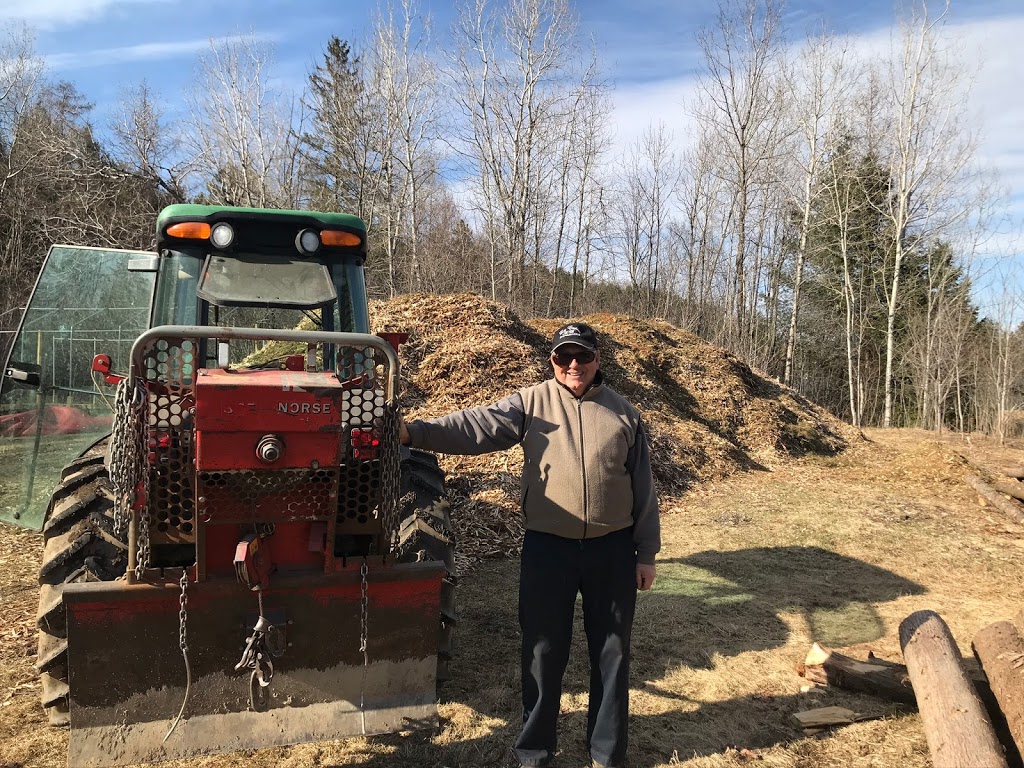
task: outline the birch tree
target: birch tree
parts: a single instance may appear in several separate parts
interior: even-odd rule
[[[971,206],[964,193],[970,182],[966,177],[974,152],[973,137],[963,129],[959,116],[964,110],[967,91],[960,68],[940,41],[940,33],[948,14],[948,4],[937,17],[930,17],[926,6],[922,4],[909,19],[901,24],[899,45],[888,64],[888,95],[892,133],[887,137],[891,188],[883,210],[891,224],[893,257],[889,280],[886,334],[884,427],[892,426],[895,385],[894,370],[897,316],[901,309],[903,268],[913,243],[938,238],[971,216]]]
[[[556,144],[566,120],[570,119],[575,94],[594,74],[582,65],[577,37],[577,20],[566,0],[512,0],[500,11],[488,0],[477,0],[459,9],[454,32],[458,47],[452,57],[453,98],[463,122],[461,149],[476,181],[474,193],[491,241],[492,298],[503,297],[514,305],[522,302],[524,273],[532,255],[538,259],[537,244],[545,239],[538,228],[548,196],[541,183],[550,177],[551,148]]]
[[[213,203],[254,207],[300,208],[304,204],[302,183],[303,177],[299,139],[304,121],[301,102],[292,95],[274,88],[271,75],[272,53],[270,48],[252,36],[211,42],[209,52],[200,57],[196,86],[186,99],[191,112],[191,128],[186,145],[197,168],[209,169],[205,180],[206,198]]]
[[[619,249],[630,284],[630,312],[642,317],[652,316],[656,307],[658,291],[668,288],[662,284],[673,192],[678,179],[678,164],[672,149],[670,136],[663,124],[649,126],[620,161],[620,187],[617,191],[614,212]]]
[[[439,67],[429,54],[430,34],[429,19],[422,17],[412,0],[399,0],[398,4],[387,3],[375,23],[373,44],[367,50],[363,93],[376,100],[377,108],[355,117],[355,122],[371,123],[376,126],[366,134],[377,142],[374,153],[379,170],[376,187],[380,197],[370,226],[377,230],[377,242],[387,261],[387,291],[392,296],[404,285],[416,290],[422,288],[423,278],[419,249],[420,218],[425,196],[431,188],[438,167],[433,149],[440,135],[442,103],[439,99]],[[409,275],[400,277],[399,270],[407,265]]]
[[[812,210],[824,154],[825,134],[829,124],[829,117],[841,103],[845,81],[846,49],[825,33],[807,39],[791,72],[790,85],[795,121],[795,192],[793,196],[799,219],[797,227],[795,262],[790,314],[786,345],[783,382],[792,384],[793,368],[804,265],[806,260]]]
[[[779,9],[772,0],[722,0],[715,26],[701,33],[698,40],[703,59],[703,69],[698,84],[709,132],[716,138],[715,149],[720,153],[722,172],[730,194],[728,246],[733,255],[727,297],[726,317],[730,325],[729,336],[738,352],[750,351],[753,329],[749,326],[757,296],[752,287],[751,261],[758,258],[754,233],[757,217],[767,215],[765,190],[777,180],[780,145],[785,137],[781,106],[784,100],[779,77],[783,39]]]

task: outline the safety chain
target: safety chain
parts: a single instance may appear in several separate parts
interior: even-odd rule
[[[365,692],[369,661],[368,654],[368,563],[365,557],[360,568],[360,650],[363,656],[363,664],[360,695],[360,709],[362,734],[366,736]]]
[[[180,581],[179,614],[179,646],[184,660],[186,673],[186,688],[181,707],[177,716],[163,740],[165,743],[181,719],[189,698],[191,682],[191,669],[188,655],[187,634],[187,602],[188,568],[184,568]]]
[[[111,441],[110,476],[116,491],[115,504],[115,532],[122,537],[133,514],[139,512],[135,576],[140,581],[149,565],[150,555],[150,474],[147,460],[148,444],[148,393],[141,380],[136,379],[134,385],[130,384],[131,379],[123,379],[116,392],[115,411]]]
[[[145,405],[145,389],[140,385],[132,386],[127,378],[117,385],[115,397],[115,410],[110,443],[110,478],[117,491],[115,503],[115,534],[124,535],[131,515],[141,462],[144,458],[141,448],[145,443],[145,420],[142,413]]]

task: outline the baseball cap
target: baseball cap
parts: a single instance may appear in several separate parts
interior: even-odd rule
[[[551,349],[552,353],[561,346],[571,344],[579,346],[592,351],[597,351],[597,338],[594,329],[590,326],[584,323],[577,322],[564,325],[556,331],[551,340]]]

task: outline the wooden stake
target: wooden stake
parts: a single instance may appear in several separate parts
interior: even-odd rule
[[[983,705],[962,664],[961,654],[945,622],[933,611],[924,610],[913,613],[902,621],[899,628],[901,646],[918,704],[933,764],[945,768],[1007,768],[1002,749]]]

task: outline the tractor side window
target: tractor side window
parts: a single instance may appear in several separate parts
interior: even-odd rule
[[[198,305],[196,290],[202,264],[201,260],[193,255],[173,251],[161,259],[160,270],[153,325],[192,325],[199,324]]]
[[[64,246],[54,246],[50,251],[12,347],[0,394],[0,519],[29,527],[40,527],[52,486],[60,479],[60,470],[111,428],[114,389],[94,380],[90,364],[97,353],[109,355],[115,372],[127,372],[129,368],[132,342],[148,327],[154,273],[128,271],[128,261],[151,255],[140,252]]]

